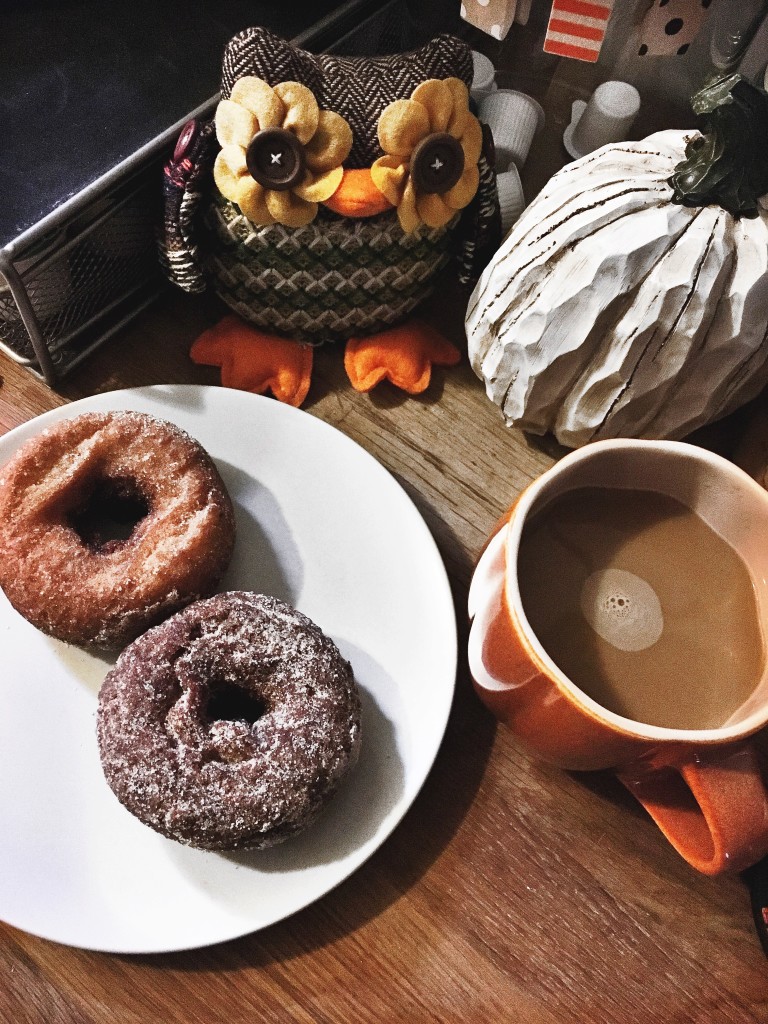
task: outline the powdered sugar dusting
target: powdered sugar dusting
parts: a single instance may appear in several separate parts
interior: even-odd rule
[[[360,702],[352,671],[332,641],[309,618],[273,597],[233,591],[194,604],[138,639],[123,653],[101,688],[98,717],[99,745],[106,779],[122,803],[146,824],[180,842],[211,849],[266,847],[284,839],[311,823],[357,759],[360,745]],[[212,697],[221,687],[236,687],[258,700],[264,711],[253,721],[212,717],[208,711]]]

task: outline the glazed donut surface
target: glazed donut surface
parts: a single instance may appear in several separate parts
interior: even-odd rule
[[[286,839],[312,823],[358,758],[361,732],[359,695],[350,666],[331,639],[306,616],[277,599],[248,592],[229,592],[195,603],[141,636],[123,652],[103,683],[99,696],[97,727],[100,755],[106,780],[121,803],[146,825],[181,843],[208,849],[265,848]]]
[[[188,603],[213,592],[231,559],[235,533],[232,503],[214,463],[199,443],[177,426],[146,414],[129,411],[85,414],[54,424],[23,445],[0,472],[0,585],[13,606],[34,625],[50,635],[82,646],[113,647],[125,644],[149,627]]]

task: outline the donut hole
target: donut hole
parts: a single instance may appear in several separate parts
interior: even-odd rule
[[[105,478],[97,481],[80,505],[69,514],[70,524],[85,546],[97,550],[110,549],[125,543],[131,536],[138,525],[150,512],[149,502],[134,480],[126,478]]]
[[[231,682],[214,682],[211,687],[206,709],[207,717],[212,721],[241,721],[251,726],[267,711],[266,703],[255,694]]]

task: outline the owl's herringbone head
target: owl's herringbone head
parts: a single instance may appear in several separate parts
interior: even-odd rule
[[[226,49],[223,60],[221,89],[223,97],[228,98],[237,79],[246,76],[256,76],[273,86],[284,81],[297,81],[307,86],[313,93],[321,109],[331,110],[343,116],[352,128],[354,141],[351,153],[345,165],[351,168],[369,167],[382,152],[377,135],[378,119],[385,107],[395,100],[408,98],[418,85],[428,79],[458,77],[470,88],[473,76],[471,48],[459,38],[442,34],[415,51],[383,57],[343,57],[325,54],[315,55],[300,49],[261,27],[247,29],[232,38]]]

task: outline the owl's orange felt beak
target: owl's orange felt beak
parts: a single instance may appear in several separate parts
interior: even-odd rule
[[[369,169],[346,169],[336,192],[323,204],[332,211],[346,217],[359,218],[371,217],[393,208],[389,201],[375,185]]]

